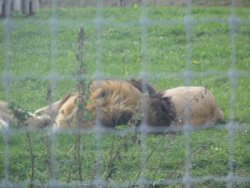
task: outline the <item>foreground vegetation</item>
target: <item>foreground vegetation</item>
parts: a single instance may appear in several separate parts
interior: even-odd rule
[[[110,186],[122,183],[128,186],[137,183],[139,178],[145,178],[153,183],[161,184],[161,180],[173,180],[168,182],[174,187],[179,187],[182,183],[183,176],[188,175],[194,178],[194,184],[198,187],[226,187],[230,182],[225,178],[231,173],[249,181],[234,182],[234,187],[249,187],[250,167],[249,129],[250,117],[249,93],[250,49],[250,27],[249,22],[250,16],[249,9],[239,8],[236,12],[238,19],[235,38],[230,35],[234,28],[230,26],[231,8],[193,8],[192,17],[196,19],[190,32],[186,32],[190,24],[184,25],[185,9],[180,7],[163,8],[157,7],[148,8],[145,14],[152,22],[142,26],[141,16],[144,14],[138,6],[125,8],[107,8],[98,10],[94,8],[63,8],[52,11],[48,9],[43,9],[33,17],[24,17],[16,15],[9,19],[1,20],[0,39],[2,49],[0,53],[0,67],[1,75],[9,75],[10,81],[3,76],[0,88],[0,98],[5,100],[12,101],[28,110],[32,111],[47,104],[47,91],[52,88],[54,101],[65,94],[76,89],[76,81],[74,76],[77,68],[76,53],[76,40],[80,27],[84,27],[86,35],[84,53],[84,58],[87,65],[88,77],[140,78],[143,72],[147,72],[149,80],[158,90],[162,90],[182,85],[200,85],[207,86],[216,96],[219,104],[224,112],[227,123],[233,121],[238,125],[233,135],[227,129],[228,124],[187,134],[165,135],[143,135],[130,132],[126,135],[127,127],[123,127],[115,134],[107,133],[99,136],[93,132],[81,134],[81,161],[77,155],[77,134],[58,133],[53,138],[48,133],[48,129],[26,133],[25,129],[20,130],[13,128],[8,132],[2,131],[0,150],[0,177],[13,183],[26,185],[31,177],[37,185],[44,185],[54,178],[61,182],[69,183],[83,181],[88,183],[100,178],[108,182]],[[230,74],[233,69],[238,71],[237,78],[231,79]],[[188,77],[187,71],[192,71],[192,76]],[[83,168],[79,174],[79,166]],[[51,160],[56,164],[51,166]],[[236,48],[231,49],[234,43]],[[200,177],[209,177],[204,179]]]

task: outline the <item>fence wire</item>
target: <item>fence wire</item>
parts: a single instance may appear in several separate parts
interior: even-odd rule
[[[242,177],[235,174],[234,159],[235,161],[235,135],[238,130],[250,131],[249,125],[240,125],[233,121],[235,118],[235,99],[236,95],[237,79],[249,77],[249,71],[239,71],[236,67],[236,31],[238,25],[250,25],[250,20],[246,19],[238,18],[236,14],[236,0],[231,0],[231,13],[229,18],[195,18],[192,14],[193,3],[192,0],[185,0],[185,15],[183,19],[159,20],[152,20],[147,16],[148,0],[143,0],[140,6],[141,9],[139,21],[120,22],[114,22],[104,19],[103,5],[103,1],[97,1],[95,18],[87,20],[68,20],[66,24],[70,27],[80,23],[83,25],[91,25],[95,27],[95,44],[93,41],[96,51],[96,69],[93,75],[85,75],[88,81],[92,78],[99,79],[105,78],[105,65],[102,63],[104,43],[102,34],[104,27],[109,26],[120,28],[128,28],[139,25],[141,34],[141,69],[139,77],[142,79],[144,91],[146,88],[146,83],[150,80],[156,80],[172,78],[183,78],[185,86],[192,85],[193,79],[211,76],[228,77],[230,84],[230,108],[229,113],[230,121],[224,125],[215,127],[215,129],[222,130],[227,130],[229,150],[228,157],[228,164],[229,168],[228,173],[223,176],[217,176],[211,175],[196,177],[192,176],[192,158],[191,139],[192,133],[197,130],[186,125],[180,130],[184,135],[184,160],[182,177],[153,180],[148,180],[145,174],[147,166],[148,155],[147,134],[141,129],[142,133],[138,138],[140,145],[140,169],[138,169],[137,180],[130,182],[114,182],[103,179],[102,173],[105,169],[104,164],[105,152],[102,146],[103,134],[110,134],[122,137],[128,134],[135,133],[133,128],[120,131],[114,131],[113,129],[103,130],[98,128],[100,122],[96,122],[96,128],[89,131],[74,129],[62,129],[56,132],[53,128],[48,129],[46,142],[48,147],[48,183],[36,181],[32,182],[32,187],[43,187],[47,185],[50,187],[87,187],[91,186],[100,187],[122,187],[173,186],[184,185],[184,187],[191,187],[196,184],[207,183],[205,182],[212,181],[226,184],[226,187],[234,187],[235,183],[244,183],[250,186],[250,176],[246,177]],[[230,28],[230,71],[209,70],[198,72],[192,70],[192,46],[193,26],[197,24],[204,24],[207,23],[221,23],[228,24]],[[179,73],[171,72],[163,72],[155,74],[150,73],[149,69],[148,46],[148,27],[166,25],[168,26],[184,24],[186,35],[186,59],[184,71]],[[2,78],[3,93],[4,99],[8,101],[10,93],[10,82],[21,81],[30,78],[49,81],[49,103],[55,100],[55,92],[60,81],[76,81],[80,78],[74,75],[70,76],[60,75],[57,70],[56,60],[57,62],[59,48],[58,43],[58,27],[63,21],[58,14],[58,0],[51,0],[51,13],[49,21],[51,46],[50,47],[50,59],[51,67],[49,75],[42,76],[29,73],[25,75],[10,75],[10,58],[12,25],[15,24],[10,15],[3,20],[4,35],[3,33],[4,69]],[[58,145],[58,137],[62,135],[75,135],[80,133],[83,137],[90,134],[95,134],[95,150],[99,151],[96,155],[96,165],[93,170],[94,175],[91,180],[86,180],[62,181],[57,179],[58,159],[56,153]],[[11,129],[7,128],[2,130],[3,146],[1,167],[3,171],[2,180],[2,187],[26,187],[30,179],[16,183],[9,180],[10,173],[10,139],[20,134],[25,134],[25,129]],[[139,76],[134,74],[124,75],[123,79],[127,79]],[[44,130],[31,129],[31,134],[38,133]],[[46,20],[36,20],[42,25],[48,24]],[[142,106],[142,110],[145,115],[147,109]],[[83,156],[86,150],[83,150]],[[205,129],[205,127],[198,129]]]

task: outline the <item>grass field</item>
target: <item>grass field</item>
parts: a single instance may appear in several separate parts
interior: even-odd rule
[[[8,101],[12,101],[26,109],[32,111],[47,104],[46,97],[48,88],[52,85],[54,92],[53,96],[55,100],[67,93],[76,89],[76,82],[74,76],[77,68],[76,53],[76,40],[80,27],[84,27],[86,36],[84,50],[84,57],[89,78],[100,76],[116,78],[140,78],[142,71],[149,75],[149,81],[159,90],[188,84],[207,86],[215,95],[225,115],[226,122],[235,121],[238,126],[233,135],[229,135],[225,125],[193,132],[188,135],[183,134],[171,135],[139,135],[134,133],[122,134],[128,130],[122,127],[118,135],[106,134],[97,137],[91,133],[81,135],[82,180],[92,182],[98,177],[108,182],[110,186],[122,183],[129,186],[137,182],[137,178],[145,178],[160,185],[163,179],[170,180],[171,187],[181,187],[183,175],[188,171],[195,181],[194,187],[225,187],[229,184],[226,178],[231,171],[236,176],[242,177],[246,181],[234,182],[233,187],[250,187],[250,135],[249,131],[250,117],[250,101],[249,97],[250,87],[250,13],[249,8],[237,8],[236,13],[238,20],[236,30],[235,41],[230,36],[232,29],[229,24],[231,9],[227,7],[198,7],[192,9],[192,16],[196,21],[192,28],[192,32],[187,33],[184,21],[185,11],[184,7],[149,7],[145,13],[151,22],[141,27],[141,9],[137,5],[126,8],[105,8],[98,11],[94,8],[61,8],[54,11],[44,8],[36,15],[32,17],[26,17],[15,15],[8,19],[0,19],[0,41],[1,45],[0,58],[0,68],[2,85],[0,85],[0,98]],[[0,142],[0,177],[24,187],[28,186],[28,181],[31,177],[37,185],[42,184],[46,185],[51,177],[66,183],[74,183],[80,181],[76,150],[76,135],[59,133],[55,140],[47,135],[47,130],[31,133],[33,157],[29,153],[29,140],[24,132],[12,128],[7,138],[4,130]],[[50,166],[50,142],[53,142],[56,166]],[[229,74],[233,68],[239,72],[234,82],[230,79]],[[184,71],[192,71],[192,76],[187,83]],[[10,75],[9,85],[5,86],[6,80],[2,75]],[[235,65],[232,64],[231,53],[235,53]],[[34,174],[32,175],[31,158],[34,159]],[[235,52],[230,46],[235,42]],[[215,179],[222,176],[222,182]],[[189,153],[184,149],[190,146]],[[51,81],[51,75],[57,76]],[[191,48],[187,49],[189,40]],[[103,19],[96,19],[99,15]],[[8,146],[4,145],[8,141]]]

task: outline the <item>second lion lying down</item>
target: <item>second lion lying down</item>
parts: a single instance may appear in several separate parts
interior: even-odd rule
[[[95,120],[106,127],[114,127],[123,124],[128,124],[132,119],[136,118],[136,126],[145,123],[152,127],[167,127],[173,125],[181,125],[188,124],[193,126],[206,125],[212,125],[224,120],[223,114],[216,102],[215,96],[205,87],[179,87],[160,92],[156,92],[152,86],[135,80],[126,81],[118,80],[102,80],[98,81],[93,81],[90,87],[89,101],[87,103],[85,111],[93,116],[93,123],[84,122],[82,126],[84,128],[92,127],[95,123]],[[78,107],[77,102],[78,104],[79,93],[75,92],[68,95],[62,99],[46,107],[37,110],[35,113],[40,114],[45,114],[50,116],[55,115],[55,127],[58,128],[70,126],[74,126],[74,121]]]

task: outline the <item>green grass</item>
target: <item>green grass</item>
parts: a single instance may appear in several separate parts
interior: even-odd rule
[[[126,8],[109,8],[101,9],[99,13],[95,8],[64,8],[58,9],[54,12],[57,16],[57,25],[51,25],[52,10],[48,9],[41,9],[39,13],[32,17],[14,16],[9,19],[9,26],[4,19],[0,20],[0,71],[2,76],[6,70],[10,76],[17,79],[11,80],[5,91],[6,85],[0,85],[0,98],[5,100],[12,101],[28,110],[32,111],[47,104],[46,99],[47,89],[51,83],[47,78],[54,73],[61,79],[55,81],[54,99],[58,99],[68,92],[76,89],[76,83],[73,78],[77,69],[76,52],[76,40],[80,27],[84,27],[86,35],[84,51],[84,58],[87,65],[88,76],[92,78],[100,71],[104,77],[124,78],[132,76],[139,78],[142,70],[147,72],[151,83],[159,90],[163,90],[185,84],[183,73],[187,68],[194,73],[213,71],[220,72],[215,75],[193,76],[190,84],[207,86],[215,95],[219,104],[224,112],[227,123],[231,119],[239,123],[239,127],[245,127],[236,131],[233,138],[228,138],[228,130],[215,128],[198,131],[191,134],[190,147],[190,175],[197,178],[206,176],[225,177],[229,174],[231,164],[235,175],[242,177],[250,177],[250,150],[249,145],[250,103],[249,98],[250,84],[250,24],[237,23],[235,40],[235,67],[238,71],[249,72],[246,76],[239,74],[236,81],[235,94],[227,72],[231,70],[230,56],[231,50],[230,25],[225,22],[197,22],[192,28],[191,39],[192,45],[190,66],[186,64],[187,56],[187,37],[184,23],[185,9],[181,7],[151,7],[147,9],[147,17],[156,23],[162,21],[167,23],[147,25],[145,41],[147,45],[144,59],[142,55],[142,32],[140,23],[141,7],[130,7]],[[116,135],[105,134],[101,137],[99,147],[94,134],[83,134],[81,139],[83,179],[87,181],[92,181],[98,173],[104,179],[108,180],[110,184],[122,182],[129,183],[136,181],[136,177],[143,177],[153,181],[164,179],[181,179],[185,173],[185,135],[181,134],[173,135],[148,135],[145,140],[145,165],[141,164],[142,150],[140,140],[140,136],[130,133],[123,138]],[[31,167],[26,136],[14,130],[9,139],[9,180],[14,183],[19,183],[31,178]],[[58,134],[55,141],[56,170],[56,177],[59,181],[70,182],[79,181],[75,152],[75,135]],[[49,140],[46,131],[31,133],[32,144],[35,158],[35,171],[34,178],[36,182],[48,183],[49,177],[48,163],[49,157],[47,144]],[[193,8],[192,15],[196,20],[213,19],[223,19],[227,21],[230,16],[230,8],[222,7]],[[0,141],[0,178],[4,179],[4,136]],[[211,180],[194,185],[194,187],[226,187],[226,182],[218,182]],[[248,8],[237,8],[237,18],[250,20],[250,12]],[[95,19],[98,14],[102,15],[105,20],[98,35]],[[230,139],[233,139],[234,160],[230,163]],[[234,187],[249,187],[249,181],[245,183],[235,183]],[[232,110],[229,103],[232,98],[234,103]],[[171,186],[180,187],[180,181]],[[6,58],[9,64],[5,66]],[[53,30],[57,33],[53,36]],[[231,98],[233,92],[235,97]],[[139,169],[145,168],[143,172]],[[10,41],[7,40],[9,34]],[[9,44],[10,48],[6,49]]]

